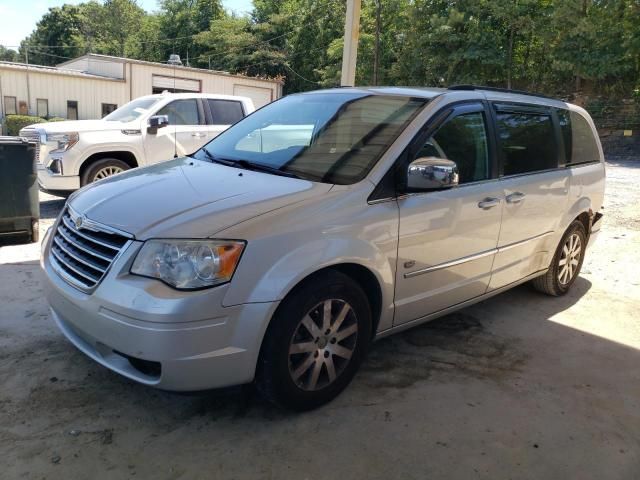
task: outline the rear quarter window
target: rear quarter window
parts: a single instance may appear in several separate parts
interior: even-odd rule
[[[564,146],[566,162],[568,165],[572,165],[591,162],[600,160],[600,155],[597,143],[592,130],[588,122],[580,113],[563,109],[559,109],[557,113],[561,129]]]
[[[208,101],[212,116],[212,125],[231,125],[242,119],[244,115],[243,109],[241,103],[237,101],[208,99]]]

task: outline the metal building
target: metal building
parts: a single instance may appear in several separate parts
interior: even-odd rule
[[[256,78],[203,69],[136,60],[96,54],[88,54],[52,67],[6,62],[0,62],[0,121],[8,114],[26,114],[44,117],[59,117],[69,119],[99,119],[124,104],[137,97],[163,91],[215,93],[246,96],[252,99],[258,108],[282,96],[282,81]]]

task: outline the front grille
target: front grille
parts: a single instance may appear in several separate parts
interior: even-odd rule
[[[39,132],[35,129],[31,128],[23,128],[19,133],[20,136],[25,138],[29,143],[33,143],[35,147],[35,158],[37,162],[40,162],[40,136]]]
[[[101,227],[91,221],[91,229],[76,226],[67,207],[63,213],[51,243],[50,254],[50,259],[55,268],[67,282],[83,290],[88,291],[96,287],[102,279],[117,256],[129,240],[126,236],[106,231],[106,227],[101,232]]]

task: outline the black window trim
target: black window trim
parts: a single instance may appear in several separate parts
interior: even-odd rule
[[[450,103],[435,112],[417,132],[393,164],[378,183],[368,198],[368,203],[373,204],[400,199],[410,196],[430,194],[435,192],[404,192],[401,187],[402,171],[402,165],[418,152],[426,140],[446,122],[455,117],[463,114],[479,112],[484,112],[488,148],[489,154],[490,172],[488,179],[465,183],[457,185],[454,189],[463,188],[499,180],[498,173],[497,145],[496,140],[496,130],[493,117],[490,110],[488,101],[481,99],[470,99]]]
[[[240,104],[241,109],[242,113],[242,117],[239,121],[247,116],[247,113],[245,109],[244,102],[237,100],[230,99],[209,97],[202,98],[202,103],[206,106],[204,112],[205,110],[207,125],[214,126],[219,126],[224,124],[215,124],[213,121],[213,113],[210,108],[209,101],[213,100],[234,102]]]
[[[67,100],[66,103],[66,118],[68,121],[69,117],[69,110],[70,108],[74,108],[76,112],[76,118],[71,120],[79,120],[79,102],[76,100]],[[75,104],[73,106],[69,105],[71,104]]]
[[[562,162],[565,156],[560,130],[559,122],[554,107],[550,106],[541,105],[518,102],[490,101],[491,107],[492,122],[494,126],[494,139],[496,147],[496,155],[498,162],[498,167],[499,179],[508,179],[551,172],[565,169],[565,165]],[[533,114],[541,114],[550,116],[554,135],[553,139],[556,153],[556,166],[546,169],[520,173],[509,175],[504,175],[504,154],[502,149],[497,126],[497,112],[510,113]]]

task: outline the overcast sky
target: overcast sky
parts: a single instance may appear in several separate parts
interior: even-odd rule
[[[5,46],[12,47],[19,45],[20,41],[32,32],[35,27],[37,22],[50,7],[59,6],[66,3],[71,4],[77,4],[82,2],[82,0],[0,0],[0,44]],[[224,0],[222,2],[227,9],[236,11],[238,13],[244,13],[250,10],[252,6],[251,0]],[[148,11],[154,11],[157,7],[157,0],[138,0],[138,4]]]

